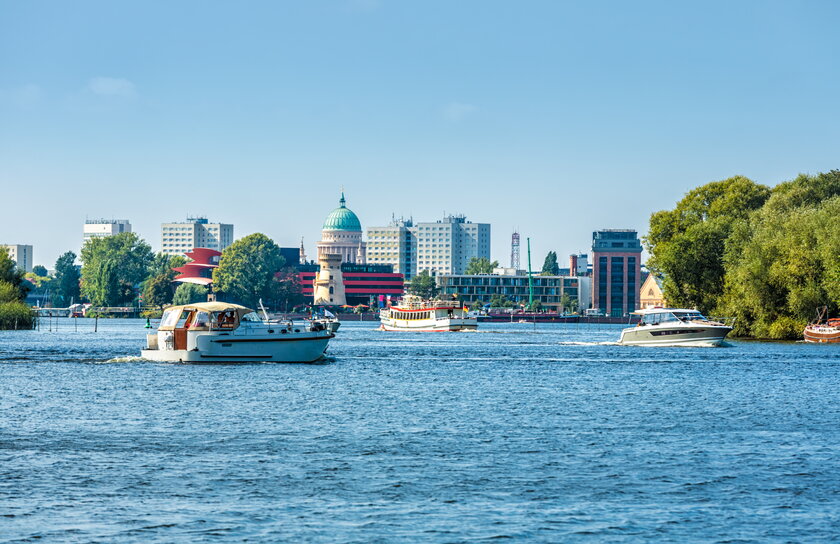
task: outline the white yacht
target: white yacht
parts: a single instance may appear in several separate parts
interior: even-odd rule
[[[143,358],[154,361],[169,362],[313,362],[324,356],[329,340],[335,336],[324,323],[317,322],[270,321],[266,318],[260,318],[255,311],[239,305],[217,302],[208,302],[172,307],[165,310],[157,332],[147,335],[147,347],[140,352]]]
[[[467,310],[460,301],[452,300],[425,300],[419,297],[411,295],[406,295],[399,304],[380,310],[381,329],[389,331],[452,331],[473,330],[477,329],[477,318],[469,316]]]
[[[732,329],[731,324],[707,318],[698,311],[693,309],[652,308],[635,311],[632,315],[638,315],[642,318],[636,326],[628,328],[622,330],[619,344],[628,345],[653,346],[719,346]]]

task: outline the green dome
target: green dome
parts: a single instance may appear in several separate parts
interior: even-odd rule
[[[344,195],[343,192],[340,201],[340,206],[331,212],[327,217],[323,226],[323,230],[335,230],[356,231],[361,232],[361,225],[359,220],[355,213],[346,208]]]

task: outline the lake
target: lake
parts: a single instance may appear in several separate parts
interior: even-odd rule
[[[385,333],[372,322],[343,322],[323,364],[160,365],[138,359],[146,333],[143,320],[100,320],[94,334],[92,320],[44,319],[40,331],[0,332],[0,542],[477,542],[502,540],[544,542],[686,542],[798,542],[840,540],[840,346],[732,341],[723,348],[639,348],[614,345],[622,326],[575,324],[482,324],[475,333]]]

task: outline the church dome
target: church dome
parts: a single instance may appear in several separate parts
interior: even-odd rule
[[[343,192],[340,201],[340,206],[332,211],[327,217],[323,226],[323,230],[333,230],[356,231],[361,232],[361,224],[356,214],[347,208]]]

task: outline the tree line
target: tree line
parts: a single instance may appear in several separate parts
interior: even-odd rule
[[[74,302],[88,302],[97,307],[142,306],[160,309],[171,304],[187,304],[207,300],[208,288],[198,284],[173,282],[178,273],[174,269],[182,266],[189,261],[183,256],[152,252],[150,245],[132,231],[111,236],[88,239],[80,251],[81,267],[76,265],[77,255],[70,250],[56,260],[54,276],[47,276],[45,267],[37,266],[24,279],[22,271],[16,272],[25,286],[31,284],[42,293],[49,292],[52,304],[63,308]],[[261,298],[266,307],[287,310],[303,302],[296,269],[287,266],[278,246],[264,234],[256,233],[236,241],[222,252],[218,268],[213,270],[213,289],[219,299],[255,307]],[[5,276],[0,276],[0,298],[4,292],[3,283]],[[3,254],[11,265],[10,270],[15,270],[14,262]],[[27,291],[22,291],[20,301],[25,297]]]
[[[784,340],[799,338],[808,322],[814,319],[818,307],[827,306],[830,315],[838,315],[840,305],[840,169],[814,175],[802,175],[771,188],[739,176],[706,184],[691,191],[672,209],[652,213],[649,231],[643,242],[650,254],[648,268],[663,279],[664,296],[672,306],[695,307],[704,312],[736,318],[734,335]]]

